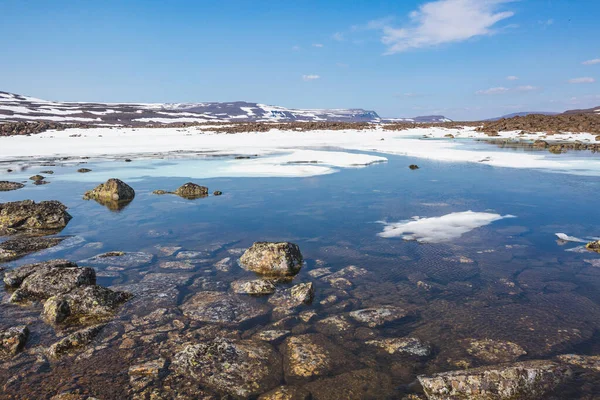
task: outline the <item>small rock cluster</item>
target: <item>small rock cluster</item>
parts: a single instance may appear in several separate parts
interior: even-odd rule
[[[186,199],[191,200],[207,197],[209,194],[209,190],[206,186],[201,186],[191,182],[189,182],[184,184],[174,191],[156,190],[152,193],[159,195],[170,194],[174,194]],[[217,197],[223,193],[220,191],[216,191],[212,194]]]

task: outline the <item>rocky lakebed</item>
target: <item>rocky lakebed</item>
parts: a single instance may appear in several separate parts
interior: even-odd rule
[[[171,177],[120,179],[117,169],[110,180],[94,178],[109,162],[63,163],[59,160],[0,175],[0,277],[4,283],[0,296],[0,399],[290,399],[600,399],[600,241],[595,200],[600,184],[594,177],[435,162],[390,155],[389,162],[323,176],[299,178],[240,178],[182,179]],[[154,160],[151,168],[161,168],[167,160]],[[138,160],[123,160],[123,169]]]

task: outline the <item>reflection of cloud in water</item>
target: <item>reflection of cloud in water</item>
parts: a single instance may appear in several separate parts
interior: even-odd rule
[[[436,243],[448,241],[455,239],[472,230],[502,219],[515,217],[511,215],[503,216],[499,214],[480,212],[467,211],[451,213],[440,217],[421,218],[417,216],[410,220],[406,220],[394,223],[382,222],[385,226],[383,232],[377,234],[381,237],[387,238],[400,237],[406,240],[415,240],[421,243]]]

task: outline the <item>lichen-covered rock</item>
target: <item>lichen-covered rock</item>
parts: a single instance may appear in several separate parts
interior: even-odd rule
[[[303,304],[310,304],[314,297],[314,286],[312,282],[307,283],[301,283],[287,289],[279,291],[269,298],[268,302],[278,307],[291,308],[299,306]]]
[[[117,201],[129,201],[133,200],[135,196],[135,192],[129,185],[118,179],[109,179],[108,181],[85,193],[83,198],[86,200],[94,199],[94,200]]]
[[[31,176],[29,179],[35,182],[42,181],[46,178],[45,177],[41,175],[38,174],[38,175]]]
[[[54,260],[46,262],[24,265],[4,274],[4,281],[7,286],[18,289],[10,296],[10,302],[18,302],[30,300],[42,300],[58,294],[66,293],[80,286],[89,285],[94,285],[96,281],[95,271],[91,268],[83,267],[79,267],[75,264],[67,260]]]
[[[486,339],[467,339],[462,342],[466,345],[466,350],[469,354],[478,359],[490,363],[503,363],[516,361],[521,356],[528,353],[516,343],[505,341]]]
[[[241,266],[245,269],[262,275],[273,276],[294,276],[299,272],[302,266],[303,259],[299,247],[295,244],[287,242],[255,242],[242,256],[240,259]]]
[[[202,186],[195,184],[191,182],[188,182],[177,189],[174,193],[179,196],[188,199],[195,199],[200,198],[207,197],[209,192],[207,187]]]
[[[440,373],[429,377],[420,375],[418,378],[428,398],[432,400],[453,399],[496,400],[504,400],[521,399],[526,400],[543,399],[544,394],[555,388],[566,379],[571,376],[571,371],[568,367],[549,361],[529,361],[523,362],[456,371]]]
[[[380,326],[386,323],[396,321],[409,315],[408,311],[402,308],[393,306],[381,306],[383,307],[370,308],[353,311],[348,314],[357,321],[363,323],[372,328]]]
[[[334,372],[344,372],[352,368],[357,368],[358,361],[349,353],[331,342],[322,334],[305,334],[303,335],[288,337],[281,346],[280,350],[283,355],[285,377],[287,382],[309,380],[316,377],[329,375]]]
[[[63,356],[80,350],[90,344],[99,333],[104,328],[105,324],[100,324],[77,331],[71,334],[55,343],[48,348],[48,355],[53,358],[57,359]]]
[[[57,237],[53,238],[43,237],[29,237],[23,236],[10,239],[0,243],[0,262],[5,262],[15,260],[35,252],[56,246],[62,242],[65,238],[61,238]]]
[[[21,183],[16,182],[4,181],[0,181],[0,192],[17,190],[23,188],[25,185]]]
[[[395,388],[391,378],[386,374],[369,369],[363,369],[355,371],[349,372],[330,378],[324,379],[309,383],[304,386],[312,395],[312,399],[319,400],[361,399],[386,399],[397,398]]]
[[[56,232],[62,230],[72,218],[70,214],[66,211],[68,208],[58,201],[45,201],[37,203],[31,200],[25,200],[16,202],[0,203],[0,234],[7,233],[14,233],[18,231],[39,231]]]
[[[352,333],[353,324],[349,322],[347,317],[340,315],[334,315],[315,322],[315,326],[316,330],[327,335],[338,334]]]
[[[17,354],[22,350],[26,343],[29,336],[29,329],[25,326],[16,326],[4,330],[0,330],[0,359],[7,358],[11,357]]]
[[[231,283],[231,287],[233,291],[238,294],[261,295],[266,295],[274,293],[276,289],[275,285],[272,281],[260,279],[253,280],[241,280],[235,281]]]
[[[378,347],[390,354],[404,354],[413,355],[421,357],[428,357],[431,353],[431,346],[423,342],[417,338],[407,337],[405,338],[390,338],[371,340],[366,342],[367,345]]]
[[[270,310],[267,306],[256,301],[255,299],[245,296],[212,291],[199,292],[186,301],[180,308],[186,316],[194,320],[204,322],[228,324],[240,324],[267,315]]]
[[[292,332],[288,330],[266,330],[258,333],[253,336],[254,339],[272,343],[280,340],[288,336]]]
[[[594,241],[587,243],[585,247],[589,250],[592,251],[600,253],[600,240],[596,241]]]
[[[266,392],[279,384],[282,378],[281,359],[271,346],[266,343],[247,340],[235,340],[223,338],[218,338],[209,342],[189,345],[176,355],[173,360],[172,366],[179,374],[193,378],[201,385],[209,388],[219,393],[227,394],[235,398],[244,399]]]
[[[280,386],[258,397],[258,400],[310,400],[311,398],[310,392],[306,389],[294,386],[284,385],[286,386]]]
[[[46,322],[53,324],[57,324],[70,321],[81,323],[95,322],[112,316],[120,305],[127,301],[131,296],[129,293],[111,290],[97,285],[91,285],[87,286],[81,286],[65,294],[60,294],[48,298],[44,304],[43,317]]]
[[[582,368],[589,369],[600,372],[600,355],[592,356],[585,355],[567,354],[558,356],[558,358],[561,362],[577,366]]]

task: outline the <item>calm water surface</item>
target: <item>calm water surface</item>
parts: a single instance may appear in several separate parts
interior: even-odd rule
[[[556,231],[583,238],[600,236],[600,218],[597,201],[600,185],[599,178],[490,167],[480,164],[443,163],[388,155],[389,162],[311,178],[144,178],[143,174],[127,181],[136,191],[135,201],[116,213],[95,202],[82,200],[82,193],[105,180],[102,171],[110,168],[117,179],[121,168],[159,168],[172,164],[200,163],[210,169],[211,160],[161,160],[114,164],[109,162],[85,164],[95,172],[77,179],[73,172],[82,166],[34,167],[18,175],[21,179],[50,168],[56,173],[46,177],[50,184],[0,194],[0,201],[56,199],[67,205],[73,218],[60,235],[73,237],[64,246],[4,265],[10,267],[36,260],[63,258],[79,261],[107,251],[142,252],[154,255],[151,262],[129,268],[95,265],[101,285],[139,290],[145,277],[157,273],[173,274],[163,283],[125,305],[93,345],[60,361],[43,361],[43,350],[63,335],[39,320],[40,306],[20,307],[8,304],[6,291],[0,309],[1,326],[28,323],[32,334],[25,353],[0,367],[0,382],[4,382],[4,398],[47,398],[70,389],[102,399],[131,397],[128,367],[160,356],[168,357],[179,345],[198,337],[211,338],[212,327],[186,320],[177,310],[192,295],[203,290],[227,291],[231,281],[251,276],[236,264],[242,251],[256,241],[291,241],[299,245],[307,263],[292,283],[313,282],[317,293],[312,304],[296,311],[314,310],[318,316],[310,321],[289,322],[292,335],[319,331],[356,357],[354,370],[369,367],[389,375],[397,388],[387,397],[395,399],[420,390],[414,383],[417,375],[488,364],[467,353],[462,339],[489,339],[515,342],[527,352],[521,359],[551,358],[562,353],[600,354],[600,268],[592,264],[600,255],[588,252],[568,251],[582,244],[557,242]],[[444,243],[426,244],[378,237],[384,226],[377,221],[401,221],[415,216],[431,217],[469,210],[514,215]],[[412,317],[368,331],[356,324],[340,332],[323,329],[317,321],[366,307],[394,305],[415,310]],[[385,354],[364,343],[371,338],[400,337],[416,337],[432,345],[432,356],[424,358]],[[350,265],[364,268],[369,274],[351,279],[352,286],[340,288],[309,274],[314,268],[329,267],[334,272]],[[153,196],[153,189],[173,189],[190,180],[225,194],[191,201],[174,196]],[[559,390],[558,398],[587,398],[600,390],[600,382],[593,376],[581,375]],[[161,263],[181,259],[163,254],[157,246],[181,246],[180,251],[201,251],[190,270],[161,269]],[[248,338],[283,318],[275,314],[250,324],[217,328],[233,337]],[[133,323],[159,308],[168,310],[165,317],[147,326]],[[230,257],[227,268],[215,268],[215,263]],[[414,162],[422,168],[413,172],[406,167]]]

